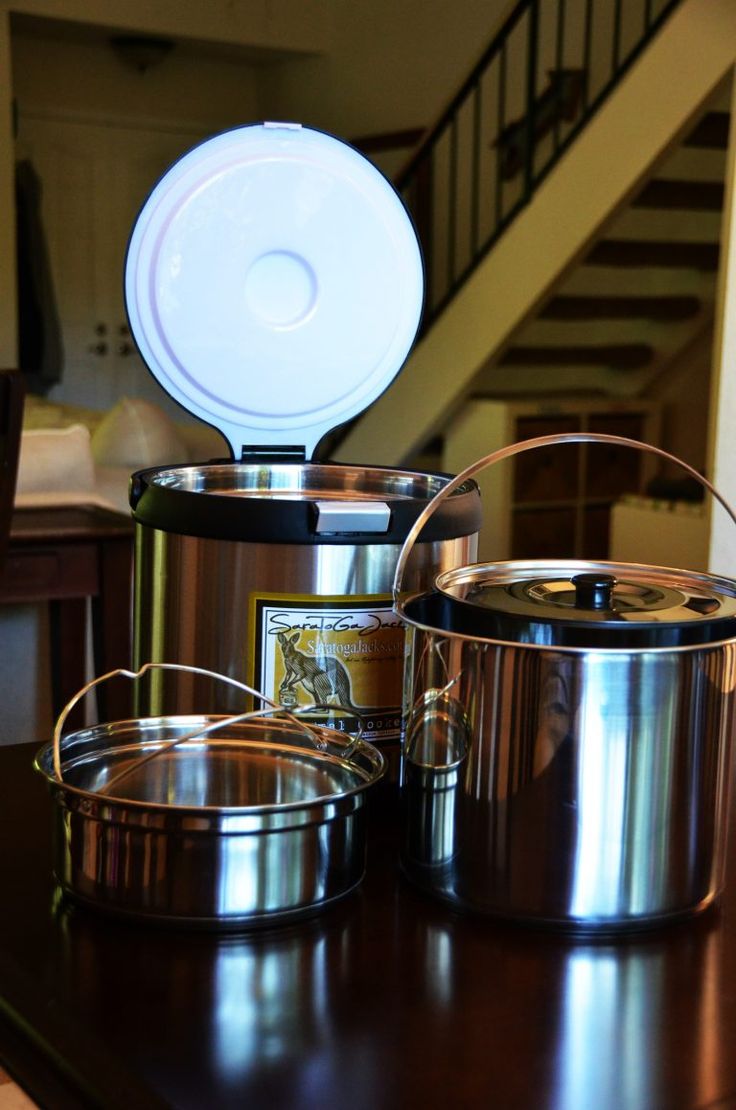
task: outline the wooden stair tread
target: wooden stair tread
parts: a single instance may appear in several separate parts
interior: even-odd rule
[[[679,209],[693,211],[721,211],[723,207],[725,188],[721,181],[694,181],[663,179],[659,178],[649,181],[631,203],[634,208],[666,209]]]
[[[560,295],[552,298],[539,314],[539,318],[559,320],[630,319],[644,319],[660,321],[674,321],[689,318],[697,314],[702,305],[698,297],[683,295],[659,296],[610,296],[594,295]]]
[[[683,145],[693,147],[726,150],[728,145],[730,122],[730,113],[722,111],[712,111],[705,114],[685,140]]]
[[[595,265],[634,267],[689,268],[707,272],[718,270],[719,244],[700,242],[647,241],[605,239],[596,244],[584,259],[585,263]]]
[[[535,365],[558,366],[603,365],[613,369],[628,370],[639,369],[649,364],[653,356],[653,348],[647,344],[642,343],[586,345],[574,346],[515,346],[508,349],[499,361],[502,366],[528,366]]]

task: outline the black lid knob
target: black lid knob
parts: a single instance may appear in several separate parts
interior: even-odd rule
[[[611,610],[613,606],[613,592],[618,580],[612,575],[589,572],[576,575],[572,578],[572,582],[575,587],[575,604],[576,608],[591,610]]]

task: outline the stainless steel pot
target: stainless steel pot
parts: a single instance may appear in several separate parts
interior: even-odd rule
[[[578,561],[492,563],[457,569],[439,577],[435,591],[418,595],[401,594],[403,568],[414,537],[411,533],[398,561],[395,582],[396,612],[409,624],[410,645],[405,694],[402,774],[405,809],[402,866],[411,881],[455,906],[518,921],[556,925],[584,932],[622,931],[657,924],[698,912],[715,900],[721,888],[736,679],[736,581],[664,568]],[[640,448],[672,460],[664,451],[618,437],[574,434],[540,437],[495,452],[463,471],[458,481],[523,450],[570,442],[604,442]],[[680,462],[716,496],[735,520],[733,511],[707,481]]]
[[[374,745],[273,707],[231,717],[193,715],[129,720],[97,726],[62,736],[63,724],[70,709],[91,687],[116,675],[135,679],[152,668],[149,664],[139,672],[115,671],[89,684],[68,705],[57,722],[53,742],[40,751],[35,764],[48,783],[54,803],[54,873],[63,891],[75,900],[122,915],[158,922],[225,929],[273,923],[315,912],[350,892],[361,880],[365,867],[365,791],[382,777],[386,764]],[[266,721],[263,713],[282,713]],[[257,692],[238,684],[252,696]]]

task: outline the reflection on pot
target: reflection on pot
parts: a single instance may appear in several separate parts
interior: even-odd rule
[[[406,728],[404,771],[406,854],[419,866],[440,864],[450,860],[456,851],[456,805],[458,784],[469,746],[469,725],[462,702],[451,696],[448,688],[454,684],[455,679],[444,688],[426,690],[414,706]]]
[[[578,651],[496,643],[413,629],[413,663],[409,673],[404,749],[405,822],[402,866],[412,881],[456,906],[503,917],[557,925],[580,932],[636,929],[693,914],[711,904],[722,889],[724,832],[732,738],[736,642],[681,651]]]

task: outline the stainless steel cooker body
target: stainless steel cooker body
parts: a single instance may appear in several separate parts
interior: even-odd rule
[[[398,753],[404,647],[403,624],[393,612],[391,590],[396,562],[405,536],[420,510],[448,480],[442,476],[399,470],[317,464],[229,464],[166,468],[134,478],[132,501],[137,522],[134,603],[134,663],[171,661],[203,667],[249,682],[278,701],[353,701],[362,716],[366,737]],[[430,585],[435,574],[474,557],[480,513],[477,489],[473,483],[452,499],[450,514],[413,549],[406,576],[417,590]],[[136,710],[141,714],[236,711],[243,708],[242,694],[199,675],[160,672],[142,689]]]
[[[561,925],[572,930],[615,931],[652,925],[706,908],[722,887],[722,851],[733,728],[736,645],[734,641],[697,648],[640,651],[559,649],[495,643],[414,627],[408,678],[403,776],[405,815],[402,866],[412,881],[459,907],[522,921]]]
[[[285,628],[293,602],[301,598],[373,596],[375,608],[386,611],[399,545],[369,544],[344,546],[267,544],[211,539],[166,532],[138,524],[136,528],[135,629],[134,658],[136,667],[146,661],[174,661],[207,667],[234,677],[247,676],[255,634],[252,594],[282,595]],[[153,676],[147,708],[151,712],[188,712],[209,705],[223,712],[242,708],[242,696],[236,689],[220,688],[205,677],[169,672]],[[415,584],[430,582],[435,573],[454,565],[472,549],[469,536],[417,545],[408,573]]]

